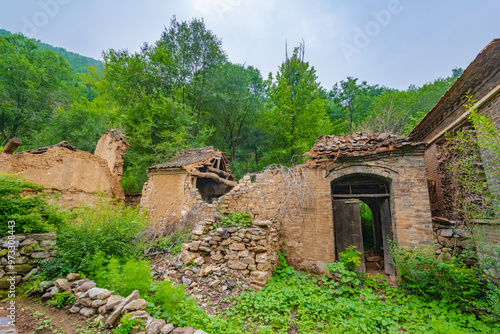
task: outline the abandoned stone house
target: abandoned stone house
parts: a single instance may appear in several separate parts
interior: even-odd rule
[[[257,220],[280,220],[289,262],[297,267],[322,269],[325,263],[334,261],[337,253],[343,251],[352,244],[363,250],[358,200],[364,201],[371,209],[374,215],[375,243],[386,259],[386,272],[394,274],[394,269],[389,262],[390,256],[388,242],[389,238],[409,248],[430,240],[432,228],[424,163],[425,145],[412,143],[390,134],[363,135],[358,134],[346,136],[321,136],[309,153],[311,160],[306,164],[290,169],[267,170],[259,174],[245,176],[238,184],[227,179],[217,180],[229,171],[216,171],[218,178],[205,179],[207,174],[199,170],[210,170],[218,151],[202,156],[205,149],[191,150],[181,153],[165,164],[155,166],[147,171],[150,178],[144,188],[141,206],[150,209],[150,218],[173,221],[189,215],[193,211],[206,216],[219,211],[237,212],[246,210]],[[221,157],[221,165],[227,166],[227,162]],[[208,183],[210,191],[205,188]]]
[[[372,212],[375,248],[384,258],[384,271],[389,274],[394,274],[388,242],[392,240],[405,247],[414,247],[437,238],[443,247],[451,247],[450,238],[455,237],[455,248],[463,239],[456,224],[456,211],[450,198],[454,196],[447,183],[443,157],[444,133],[458,129],[467,124],[467,115],[463,106],[466,101],[465,93],[470,92],[477,101],[476,106],[480,112],[490,117],[499,125],[500,59],[500,40],[493,40],[475,59],[435,106],[406,139],[384,133],[372,135],[358,133],[345,136],[321,136],[309,153],[310,161],[290,169],[268,169],[260,173],[247,175],[236,185],[231,179],[228,168],[215,172],[216,176],[230,182],[222,182],[212,177],[210,195],[203,187],[206,181],[198,169],[214,164],[212,158],[201,159],[202,148],[180,154],[171,161],[148,169],[149,180],[144,188],[141,206],[149,209],[151,219],[167,223],[179,219],[193,219],[188,216],[195,211],[199,215],[211,216],[218,211],[236,212],[247,211],[257,220],[275,220],[280,222],[289,263],[296,267],[321,270],[325,263],[331,262],[350,245],[355,245],[359,250],[364,250],[359,208],[359,201],[366,203]],[[180,157],[192,155],[198,151],[201,157],[183,162]]]
[[[123,161],[126,151],[130,146],[116,130],[111,130],[99,139],[94,154],[78,150],[65,141],[59,143],[49,147],[44,147],[14,154],[17,148],[21,145],[21,141],[16,138],[12,139],[3,149],[0,155],[0,173],[17,173],[29,181],[43,186],[47,192],[51,192],[60,195],[58,202],[69,208],[82,203],[93,202],[101,194],[111,197],[116,197],[123,200],[125,196],[120,182],[123,169]]]
[[[388,274],[395,274],[395,268],[391,265],[390,240],[407,248],[427,243],[436,237],[443,247],[449,247],[453,236],[456,243],[463,241],[455,223],[460,219],[454,207],[454,196],[456,189],[444,166],[447,160],[444,133],[467,126],[467,113],[463,107],[466,92],[470,92],[476,100],[477,109],[500,125],[500,40],[494,40],[475,59],[435,106],[405,139],[388,133],[370,134],[359,133],[343,136],[321,136],[307,154],[310,158],[306,163],[290,168],[276,167],[244,176],[238,183],[234,181],[226,155],[213,147],[196,148],[180,152],[167,162],[150,167],[147,171],[148,179],[143,188],[140,204],[141,208],[147,209],[150,220],[160,230],[184,220],[194,224],[218,213],[248,211],[256,221],[278,221],[290,265],[321,271],[326,263],[332,262],[350,245],[355,245],[360,251],[365,249],[360,216],[360,201],[368,205],[373,217],[373,249],[384,259],[377,264]],[[77,150],[66,142],[49,147],[13,154],[20,143],[13,142],[5,147],[0,157],[0,172],[21,173],[29,180],[42,185],[48,190],[61,194],[62,202],[70,206],[94,200],[99,193],[124,199],[124,194],[120,184],[124,155],[129,146],[116,131],[112,130],[100,139],[94,154]],[[368,264],[363,262],[360,267],[365,268]]]
[[[150,220],[166,224],[176,222],[188,213],[196,203],[209,202],[228,192],[233,187],[237,185],[229,168],[229,162],[224,153],[210,146],[182,151],[175,155],[172,159],[165,163],[152,166],[147,171],[148,181],[144,184],[141,201],[141,208],[147,208]]]

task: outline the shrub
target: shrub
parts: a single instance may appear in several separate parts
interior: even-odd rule
[[[94,205],[86,205],[74,211],[75,218],[73,222],[62,228],[58,234],[57,246],[58,250],[56,259],[51,263],[46,264],[45,268],[55,272],[59,271],[59,275],[71,272],[82,272],[87,274],[91,273],[93,259],[100,251],[110,258],[126,259],[137,254],[142,246],[139,234],[145,230],[147,222],[146,216],[137,209],[113,204],[107,199],[102,198]]]
[[[16,175],[12,174],[0,174],[0,222],[0,237],[7,235],[8,227],[7,222],[12,220],[16,222],[15,227],[15,233],[42,233],[55,231],[65,225],[66,213],[55,206],[47,203],[48,194],[42,193],[43,187],[27,181]]]
[[[120,295],[127,296],[135,290],[139,290],[140,294],[144,296],[148,293],[152,286],[152,274],[148,261],[131,259],[124,263],[121,263],[120,259],[111,258],[106,266],[103,265],[105,261],[103,253],[99,253],[94,259],[94,266],[100,266],[100,268],[95,270],[95,280],[98,286],[116,291]]]
[[[470,308],[472,301],[480,297],[484,290],[483,284],[481,280],[483,276],[477,268],[468,268],[457,258],[453,257],[450,261],[440,258],[436,258],[434,249],[429,246],[423,246],[412,249],[405,249],[395,244],[392,246],[392,252],[400,275],[402,279],[400,285],[405,291],[419,295],[424,297],[428,300],[442,300],[453,303],[458,303],[459,307]]]
[[[347,248],[345,252],[341,252],[339,255],[339,261],[343,263],[348,270],[353,271],[361,264],[361,252],[356,250],[355,251],[356,247],[352,245]]]

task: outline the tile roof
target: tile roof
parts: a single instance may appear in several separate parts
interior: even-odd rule
[[[224,153],[216,149],[212,145],[207,147],[190,149],[181,151],[174,155],[171,159],[164,163],[151,166],[147,169],[156,169],[171,168],[180,167],[200,162],[210,161],[213,157],[223,157]]]
[[[398,137],[397,135],[389,133],[363,134],[359,132],[354,134],[339,136],[320,136],[311,150],[307,154],[313,159],[320,159],[326,157],[335,158],[339,156],[362,156],[391,151],[395,149],[407,146],[412,147],[418,146],[423,144],[408,141],[406,138]]]

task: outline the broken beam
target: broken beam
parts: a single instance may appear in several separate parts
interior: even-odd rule
[[[220,169],[214,167],[208,166],[207,167],[208,171],[218,174],[222,174],[225,177],[229,177],[232,175]]]
[[[390,194],[333,194],[332,197],[335,198],[357,198],[362,197],[369,198],[386,197],[390,197]]]
[[[201,178],[210,178],[220,183],[223,183],[231,187],[235,187],[237,184],[236,182],[225,179],[218,176],[217,174],[209,172],[205,173],[200,172],[196,171],[191,172],[192,175]]]
[[[2,153],[7,154],[13,154],[22,143],[20,139],[16,137],[10,139],[4,147],[3,146]]]

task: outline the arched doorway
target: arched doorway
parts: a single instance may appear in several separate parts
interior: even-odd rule
[[[392,263],[393,259],[389,248],[390,242],[393,238],[390,207],[390,181],[376,175],[364,174],[352,174],[335,179],[331,184],[332,202],[334,223],[335,245],[336,259],[339,253],[344,251],[351,245],[353,245],[364,254],[364,246],[359,201],[363,201],[370,208],[373,218],[373,236],[374,250],[383,256],[385,273],[395,276],[395,269]],[[357,269],[366,270],[365,259],[363,255],[361,266]]]

